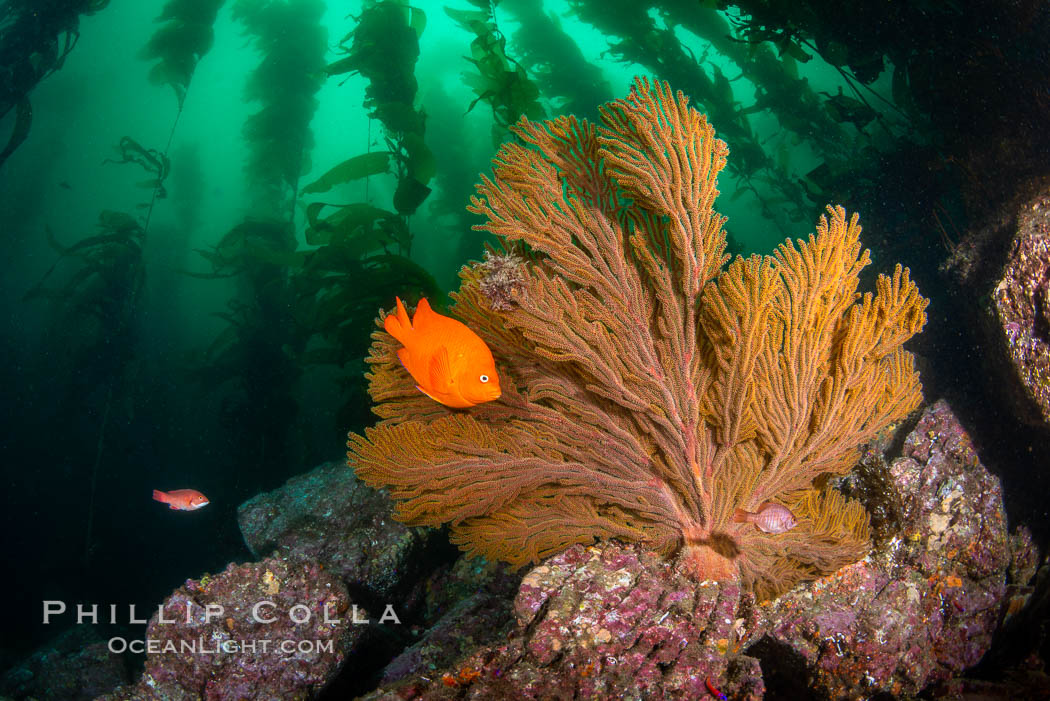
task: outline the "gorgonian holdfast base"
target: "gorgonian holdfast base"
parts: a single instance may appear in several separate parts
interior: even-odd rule
[[[637,79],[629,96],[601,108],[601,127],[570,117],[539,123],[522,119],[513,130],[522,142],[503,144],[469,209],[489,218],[483,227],[508,243],[525,242],[532,255],[492,305],[493,260],[463,269],[453,312],[492,348],[504,387],[502,399],[463,411],[448,410],[422,395],[396,360],[397,343],[381,330],[372,334],[370,389],[380,424],[349,439],[349,463],[366,483],[387,488],[397,504],[396,517],[412,525],[451,525],[452,540],[469,552],[523,564],[598,537],[640,541],[665,554],[679,553],[683,565],[700,579],[738,579],[764,598],[861,558],[869,547],[868,516],[861,505],[815,483],[822,477],[848,472],[861,444],[918,407],[922,390],[911,355],[900,346],[924,325],[926,301],[901,267],[877,280],[877,295],[857,293],[858,275],[870,258],[861,248],[857,218],[831,206],[809,239],[783,243],[772,256],[728,259],[722,216],[715,213],[716,179],[729,151],[704,118],[666,84]],[[732,519],[735,508],[754,512],[766,501],[787,506],[799,524],[785,533],[767,533]]]

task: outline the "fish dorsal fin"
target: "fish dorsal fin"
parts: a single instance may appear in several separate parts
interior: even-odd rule
[[[442,346],[437,349],[431,357],[429,364],[428,370],[430,382],[430,387],[435,390],[447,390],[452,377],[451,366],[447,347]]]
[[[457,356],[462,355],[464,341],[466,337],[475,336],[462,322],[433,310],[426,298],[421,298],[412,320],[413,329],[423,335],[432,343],[436,345],[443,345],[449,349],[449,359],[451,364],[455,365],[457,361]]]
[[[426,335],[427,338],[444,341],[448,335],[449,322],[455,320],[442,314],[438,314],[426,299],[426,297],[421,297],[416,307],[416,312],[412,318],[412,324],[413,330]]]

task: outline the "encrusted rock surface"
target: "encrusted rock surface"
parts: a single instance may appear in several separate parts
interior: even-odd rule
[[[7,671],[0,680],[0,698],[35,699],[42,701],[76,701],[92,699],[128,681],[128,673],[123,658],[109,650],[106,643],[91,625],[83,625],[65,631]]]
[[[453,564],[438,569],[427,579],[420,623],[416,630],[420,638],[390,661],[382,672],[383,684],[418,675],[429,675],[452,664],[464,655],[482,645],[492,643],[509,633],[514,618],[512,602],[521,580],[505,563],[490,563],[481,558],[461,557]]]
[[[952,294],[942,302],[949,303],[941,326],[979,346],[981,366],[970,368],[976,374],[967,381],[983,380],[988,400],[999,402],[1025,424],[1050,432],[1050,178],[1043,177],[1024,183],[1010,201],[1000,204],[980,221],[971,223],[964,237],[953,246],[951,254],[941,267],[954,287]]]
[[[775,601],[758,603],[734,584],[698,583],[680,574],[675,566],[633,545],[576,546],[534,568],[522,582],[513,605],[517,624],[504,642],[482,646],[441,671],[407,676],[372,693],[372,699],[449,698],[515,698],[538,699],[601,698],[712,698],[719,692],[733,699],[762,698],[865,698],[881,693],[913,696],[932,683],[946,681],[977,662],[987,649],[999,621],[1009,568],[1020,577],[1030,577],[1034,563],[1031,541],[1024,532],[1012,538],[1007,534],[999,481],[980,464],[967,435],[945,402],[929,407],[904,443],[903,455],[892,462],[886,484],[900,504],[898,536],[886,539],[869,557],[819,581],[803,584]]]
[[[738,586],[700,585],[657,556],[632,545],[607,544],[602,547],[575,546],[533,569],[523,580],[514,603],[517,629],[507,642],[477,650],[442,673],[418,677],[373,693],[372,699],[441,698],[463,697],[472,699],[673,698],[701,698],[708,694],[707,683],[734,699],[758,699],[764,691],[757,661],[737,654],[737,631],[747,628],[748,622],[735,617],[742,604]]]
[[[146,639],[156,652],[147,655],[145,669],[139,684],[116,691],[105,699],[207,699],[211,700],[256,699],[307,699],[323,689],[338,673],[365,626],[354,625],[352,604],[342,583],[316,563],[271,558],[256,563],[232,564],[221,574],[188,581],[164,601],[162,622],[159,612],[150,619]],[[358,609],[358,617],[365,618],[365,611]]]
[[[938,402],[927,409],[905,441],[902,456],[890,464],[890,484],[897,490],[903,510],[900,534],[864,559],[828,577],[795,589],[767,607],[760,607],[769,642],[798,654],[805,661],[809,686],[832,698],[847,698],[884,692],[915,695],[930,683],[945,680],[978,662],[989,647],[999,621],[999,607],[1006,592],[1006,577],[1014,544],[1007,532],[999,481],[981,465],[968,436],[945,402]],[[1022,550],[1029,541],[1021,538],[1015,545]]]
[[[391,503],[385,493],[371,489],[358,480],[344,461],[323,464],[308,473],[292,478],[279,489],[257,495],[238,507],[238,519],[245,542],[256,557],[274,552],[290,554],[319,562],[345,582],[352,592],[363,593],[376,602],[404,601],[410,588],[433,566],[436,530],[408,527],[391,518]]]
[[[1013,373],[1024,393],[1019,414],[1030,422],[1050,427],[1050,191],[1025,204],[1018,215],[1017,230],[999,281],[993,293],[996,315]]]

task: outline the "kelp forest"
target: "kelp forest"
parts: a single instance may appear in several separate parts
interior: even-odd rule
[[[352,0],[0,0],[0,229],[4,236],[4,388],[5,533],[32,533],[9,541],[7,556],[34,593],[15,595],[15,635],[2,654],[15,655],[39,643],[38,600],[138,602],[147,609],[187,577],[248,557],[236,521],[238,504],[324,462],[342,460],[347,431],[361,432],[376,421],[364,373],[380,310],[425,297],[446,313],[462,266],[508,252],[530,260],[544,254],[475,229],[484,219],[467,208],[500,145],[521,141],[514,124],[569,115],[596,120],[599,106],[627,93],[636,75],[668,82],[709,119],[730,153],[717,184],[730,255],[770,254],[786,238],[806,237],[829,202],[860,213],[874,274],[902,261],[929,299],[930,326],[909,347],[918,354],[926,397],[958,396],[962,411],[989,402],[969,314],[958,294],[967,279],[951,273],[968,230],[993,218],[1024,182],[1050,174],[1050,93],[1045,62],[1050,52],[1050,18],[1038,2],[828,2],[824,0]],[[150,490],[187,486],[206,492],[212,504],[190,518],[150,502]],[[1005,425],[982,437],[1010,454],[1032,449]],[[923,356],[951,356],[953,371],[925,368]]]

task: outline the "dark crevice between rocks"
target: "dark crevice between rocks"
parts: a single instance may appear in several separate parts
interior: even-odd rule
[[[1050,544],[1050,521],[1045,516],[1045,495],[1050,488],[1050,473],[1032,467],[1050,462],[1050,440],[1045,431],[1019,421],[1014,408],[1001,390],[1012,378],[1003,376],[997,366],[986,357],[989,346],[981,326],[988,323],[986,305],[956,291],[933,302],[928,310],[932,317],[920,340],[922,352],[932,357],[947,358],[949,362],[923,365],[921,369],[924,392],[928,404],[939,398],[945,399],[969,434],[983,465],[1003,480],[1003,496],[1011,524],[1024,523],[1031,528],[1035,541],[1044,552]],[[899,446],[895,445],[888,455],[899,455]],[[981,289],[990,291],[990,283],[984,282]]]
[[[657,640],[651,643],[636,632],[636,636],[633,642],[624,648],[624,656],[629,658],[635,657],[639,660],[638,667],[644,666],[645,662],[651,661],[660,671],[664,678],[673,667],[674,661],[661,662],[657,659],[661,651],[668,647],[667,641]]]
[[[541,622],[546,619],[547,614],[554,598],[553,596],[548,596],[543,602],[535,614],[525,627],[521,633],[521,637],[526,640],[531,639],[534,634],[536,629]]]
[[[323,699],[354,698],[380,686],[383,671],[391,661],[420,639],[416,632],[430,627],[425,619],[425,602],[423,594],[414,590],[440,567],[451,565],[462,553],[445,538],[423,536],[426,543],[421,549],[421,556],[412,560],[412,572],[405,575],[404,582],[391,597],[380,597],[366,586],[355,582],[344,582],[353,601],[366,611],[369,622],[367,631],[360,642],[350,654],[348,661],[340,673],[318,698]],[[377,622],[383,614],[387,604],[392,604],[401,624],[386,623],[381,625]]]
[[[896,536],[900,534],[903,522],[903,507],[898,492],[892,486],[889,474],[889,466],[893,459],[902,454],[905,439],[914,429],[922,414],[921,409],[915,411],[894,428],[891,436],[882,436],[865,446],[856,467],[848,474],[829,480],[831,486],[848,498],[856,500],[863,504],[869,515],[873,548],[877,549]],[[819,480],[817,486],[824,486]]]
[[[645,656],[646,660],[652,660],[657,669],[661,672],[662,677],[666,680],[674,668],[677,662],[678,657],[665,661],[661,661],[658,659],[661,652],[669,647],[667,641],[657,641]],[[629,652],[633,652],[641,641],[640,638]]]
[[[325,698],[329,699],[353,697],[380,687],[411,695],[424,683],[442,688],[442,677],[446,672],[454,677],[479,663],[469,659],[489,646],[496,646],[512,640],[517,629],[512,604],[513,597],[520,587],[520,575],[507,567],[464,556],[452,564],[439,567],[418,582],[413,592],[419,599],[416,605],[420,615],[409,622],[410,638],[406,640],[386,636],[384,654],[374,654],[367,667],[370,674],[363,680],[346,674]],[[491,647],[484,664],[490,664],[495,654]],[[355,677],[361,675],[362,667],[360,663],[352,670]],[[453,694],[456,683],[445,692]],[[459,682],[458,686],[466,688],[470,685]]]
[[[765,701],[820,701],[821,697],[811,689],[806,671],[807,664],[803,656],[788,645],[779,642],[767,635],[763,637],[746,649],[745,654],[759,660],[766,689]]]
[[[883,452],[885,458],[891,460],[896,457],[902,455],[906,439],[913,431],[921,418],[926,407],[933,403],[928,396],[928,401],[919,407],[900,422],[894,430],[892,437]]]
[[[1050,618],[1050,568],[1044,565],[1039,570],[1030,587],[1022,586],[1026,583],[1012,583],[1023,591],[1032,592],[1024,608],[1017,612],[997,631],[990,649],[976,666],[967,671],[966,677],[977,679],[996,680],[1002,677],[1004,670],[1024,669],[1034,653],[1041,660],[1050,659],[1050,626],[1047,622]],[[1005,618],[1012,601],[1009,596],[1003,600],[1000,616]]]
[[[434,572],[444,566],[451,566],[462,554],[460,550],[449,542],[444,528],[441,534],[428,530],[424,535],[419,536],[420,540],[417,544],[418,556],[410,558],[406,564],[407,571],[398,572],[400,583],[389,595],[378,594],[365,582],[344,582],[352,599],[376,617],[380,616],[387,604],[393,604],[402,623],[407,626],[420,623],[418,619],[422,614],[422,603],[418,594],[414,590]]]
[[[409,635],[397,635],[388,630],[389,626],[370,625],[367,631],[362,637],[360,643],[350,655],[339,674],[316,698],[320,701],[331,701],[356,698],[374,689],[379,686],[382,671],[391,660],[412,642]]]
[[[927,311],[931,320],[912,344],[922,355],[942,360],[921,368],[926,399],[945,398],[971,437],[983,464],[1002,479],[1004,499],[1011,523],[1024,523],[1030,527],[1036,543],[1045,552],[1050,544],[1050,521],[1045,516],[1045,495],[1050,488],[1050,473],[1033,467],[1050,462],[1050,436],[1044,427],[1028,425],[1019,419],[1018,402],[1024,405],[1028,414],[1038,412],[1031,398],[1019,398],[1014,370],[1004,360],[1007,354],[992,297],[1023,219],[1018,215],[1041,193],[1050,189],[1050,178],[1038,177],[1017,185],[1010,201],[987,206],[964,227],[965,234],[951,257],[943,263],[937,283],[922,290],[932,301]]]

